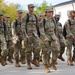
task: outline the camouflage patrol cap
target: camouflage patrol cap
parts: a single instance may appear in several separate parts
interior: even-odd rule
[[[60,15],[59,14],[55,14],[55,18],[56,17],[60,18]]]
[[[35,7],[34,4],[28,4],[28,7]]]
[[[3,16],[6,18],[10,18],[10,16],[8,15]]]
[[[53,8],[47,8],[46,7],[45,12],[53,12]]]
[[[38,16],[42,16],[43,14],[42,13],[38,13]]]
[[[0,10],[0,16],[3,16],[3,14]]]
[[[17,10],[17,13],[23,13],[22,10]]]

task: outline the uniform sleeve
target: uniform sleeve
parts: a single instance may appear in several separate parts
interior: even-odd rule
[[[24,15],[22,18],[22,22],[21,20],[22,23],[21,28],[22,32],[24,35],[27,34],[27,24],[26,23],[27,15]]]
[[[41,39],[43,39],[43,40],[48,37],[46,36],[45,32],[43,25],[42,27],[41,29],[39,26],[40,34]],[[43,24],[43,23],[42,21],[42,26]]]
[[[69,37],[73,36],[73,35],[70,30],[70,26],[68,20],[65,24],[66,31],[67,33],[67,37]]]
[[[60,39],[64,37],[63,34],[62,24],[60,22],[59,24],[60,28],[58,30],[59,37]]]
[[[15,29],[15,20],[14,20],[11,25],[12,35],[13,36],[17,35],[16,34]]]

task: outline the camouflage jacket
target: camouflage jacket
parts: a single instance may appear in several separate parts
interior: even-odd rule
[[[45,33],[47,37],[48,37],[50,41],[53,40],[57,40],[57,38],[55,34],[55,30],[54,32],[55,28],[55,26],[53,20],[51,19],[47,19],[46,17],[45,29]]]
[[[33,35],[37,36],[37,26],[35,26],[39,24],[36,24],[37,19],[36,18],[34,14],[28,14],[29,16],[28,23],[27,21],[27,17],[28,19],[27,13],[24,17],[23,15],[22,22],[22,32],[24,35],[27,34],[30,36],[33,34]]]
[[[67,34],[67,37],[75,36],[75,19],[70,19],[65,22],[65,26]],[[69,23],[69,21],[70,21],[70,22]]]
[[[11,26],[10,22],[6,23],[5,21],[6,29],[6,40],[11,40],[12,35]]]
[[[0,24],[0,35],[6,36],[5,35],[5,26],[3,25],[5,25],[3,21],[1,21]]]

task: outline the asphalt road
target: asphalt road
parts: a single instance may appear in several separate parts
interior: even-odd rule
[[[33,69],[32,70],[28,70],[26,67],[26,64],[24,65],[20,63],[21,65],[22,66],[18,68],[16,67],[15,67],[14,63],[12,64],[11,65],[8,61],[7,63],[9,64],[4,67],[0,65],[0,75],[75,75],[75,64],[74,62],[74,66],[68,66],[67,64],[67,60],[64,61],[66,62],[62,62],[62,61],[58,59],[58,65],[56,65],[58,70],[56,71],[54,71],[51,67],[50,69],[50,73],[45,73],[44,71],[44,67],[42,63],[40,63],[40,67],[35,67],[33,64],[32,67]],[[64,52],[64,55],[63,55],[66,60],[66,55]]]

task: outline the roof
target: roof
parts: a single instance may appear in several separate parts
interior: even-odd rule
[[[71,0],[71,1],[64,2],[59,4],[54,5],[54,7],[56,7],[66,5],[68,4],[75,3],[75,0]]]

